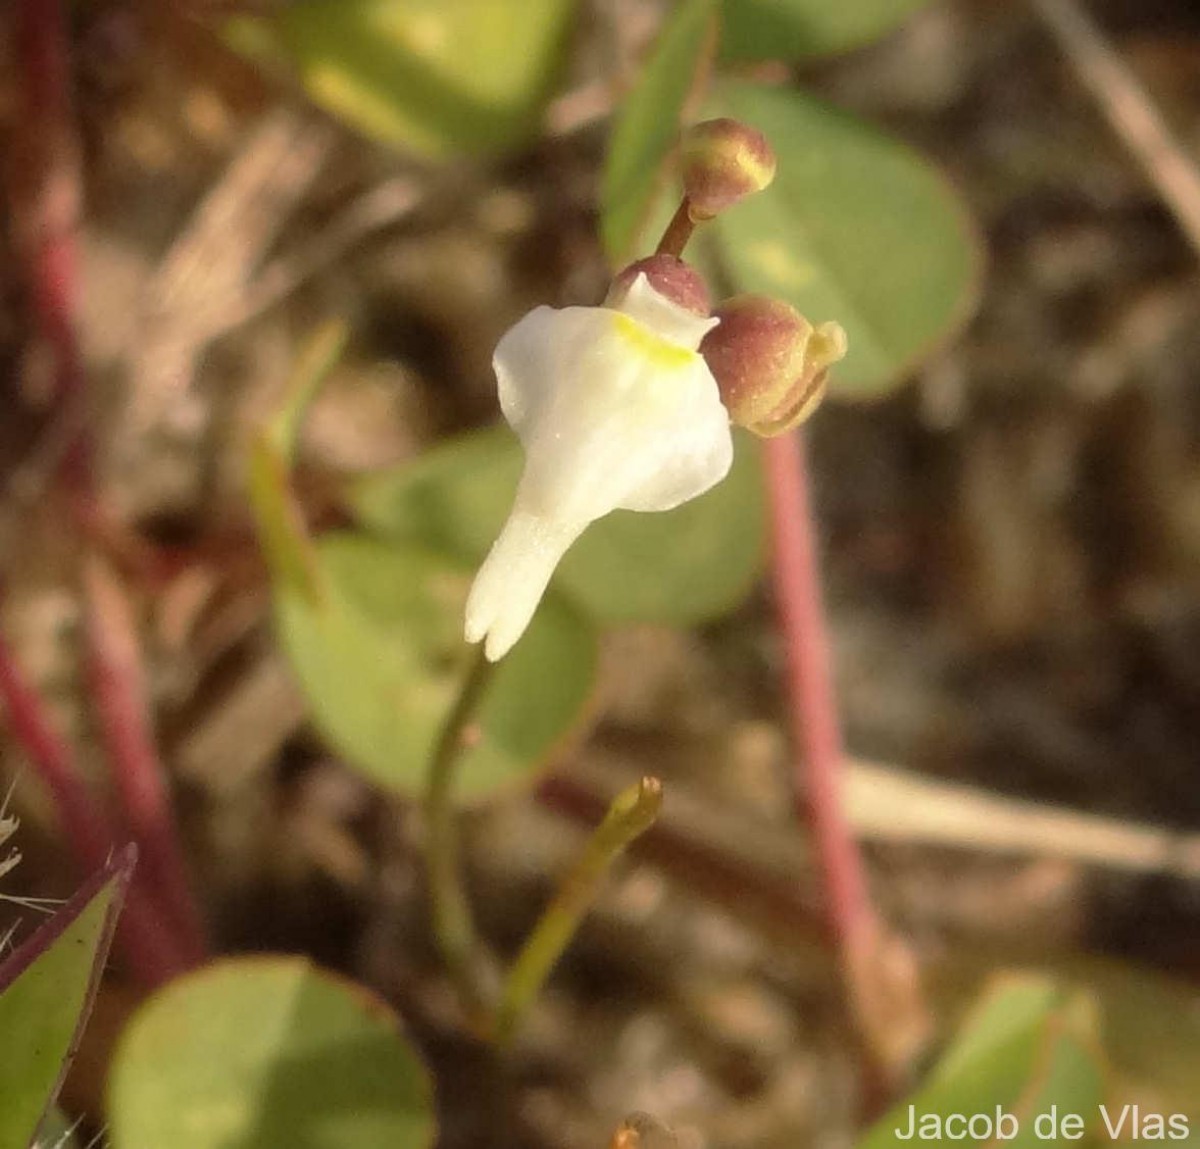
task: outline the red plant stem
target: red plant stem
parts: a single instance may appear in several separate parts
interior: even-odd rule
[[[14,737],[24,748],[55,803],[67,835],[84,868],[95,869],[103,867],[116,838],[103,814],[94,802],[77,770],[70,750],[51,725],[40,699],[23,679],[6,641],[0,636],[0,696],[7,711],[8,725]]]
[[[145,680],[135,624],[127,599],[114,574],[99,559],[91,558],[85,563],[84,580],[86,604],[86,655],[89,692],[95,706],[110,769],[120,797],[123,816],[141,851],[142,875],[174,929],[188,961],[198,965],[207,955],[202,920],[192,893],[150,721]]]
[[[144,886],[139,885],[135,874],[122,908],[116,938],[124,962],[131,976],[146,990],[154,990],[193,968],[194,964],[184,955],[158,907]]]
[[[796,750],[797,809],[809,825],[826,902],[828,926],[846,974],[852,978],[875,941],[877,920],[870,898],[860,852],[844,812],[842,802],[842,772],[844,756],[832,678],[830,646],[823,613],[814,518],[809,496],[803,436],[797,431],[765,442],[764,461],[770,495],[774,586],[781,626],[786,645],[789,717]]]
[[[25,751],[51,795],[63,823],[63,827],[83,869],[91,871],[105,867],[116,840],[113,829],[88,792],[70,750],[54,728],[38,695],[26,683],[5,640],[0,636],[0,700],[5,706],[10,731]],[[126,962],[134,976],[149,989],[158,986],[188,967],[151,901],[134,886],[128,893],[118,936]]]
[[[17,0],[13,7],[13,38],[17,75],[17,106],[8,167],[16,245],[25,265],[33,311],[41,336],[55,356],[55,400],[61,412],[78,412],[85,399],[86,382],[78,333],[79,283],[76,239],[82,204],[81,154],[74,120],[67,9],[62,0]],[[66,830],[81,858],[94,867],[103,864],[115,835],[104,817],[97,812],[75,770],[70,753],[44,718],[38,697],[22,683],[6,650],[0,654],[0,690],[9,697],[10,720],[54,796]],[[155,985],[190,965],[202,955],[198,931],[180,911],[180,923],[168,923],[144,879],[134,881],[122,915],[122,932],[131,966],[144,983]],[[120,684],[116,679],[129,668],[124,667],[95,675],[93,684],[104,730],[119,748],[114,768],[123,799],[136,791],[129,779],[137,728],[130,716],[130,701],[139,699],[140,680]],[[78,504],[92,501],[92,451],[84,419],[64,455],[64,473]],[[145,843],[150,869],[162,874],[161,841]],[[143,805],[128,812],[131,824],[142,822]],[[167,895],[167,905],[192,904]],[[183,933],[182,945],[172,934]]]
[[[82,364],[76,329],[78,294],[76,236],[81,200],[80,153],[73,122],[66,14],[60,0],[19,0],[15,7],[14,47],[19,76],[10,161],[10,183],[16,240],[28,271],[32,305],[42,335],[56,356],[56,399],[60,404],[76,399],[83,390]],[[78,445],[72,453],[75,464],[83,462]]]

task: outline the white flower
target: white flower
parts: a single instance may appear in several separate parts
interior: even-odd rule
[[[637,274],[625,295],[603,307],[537,308],[504,334],[493,360],[503,414],[519,436],[527,458],[510,517],[476,577],[467,602],[465,636],[471,644],[486,639],[485,654],[493,662],[503,656],[524,632],[561,557],[588,524],[613,510],[664,511],[701,494],[725,477],[733,460],[729,422],[714,379],[697,347],[717,321],[699,317],[655,291],[644,274]]]

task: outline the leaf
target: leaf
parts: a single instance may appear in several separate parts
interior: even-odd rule
[[[116,1051],[109,1082],[108,1103],[112,1149],[146,1149],[151,1146],[192,1149],[424,1149],[432,1144],[436,1132],[429,1075],[388,1006],[365,989],[315,969],[305,959],[269,957],[225,960],[175,981],[151,998],[131,1020]]]
[[[766,134],[778,153],[778,172],[772,187],[740,204],[714,223],[723,261],[736,290],[758,292],[787,300],[813,322],[835,319],[848,331],[850,353],[832,372],[832,392],[845,399],[876,398],[892,390],[920,357],[961,324],[975,304],[980,272],[980,245],[963,207],[941,177],[910,149],[855,118],[796,91],[728,81],[717,92],[714,112],[745,120]]]
[[[601,192],[601,234],[606,249],[615,265],[631,256],[661,181],[663,165],[678,136],[686,102],[711,60],[716,44],[716,0],[684,0],[667,21],[633,91],[625,99],[614,126],[605,163]]]
[[[1070,991],[1083,993],[1096,1003],[1110,1070],[1110,1111],[1128,1101],[1141,1103],[1143,1112],[1188,1114],[1194,1133],[1200,1135],[1200,1098],[1195,1087],[1200,1077],[1200,1014],[1195,987],[1157,971],[1092,957],[1070,956],[1022,976],[1050,977]],[[929,988],[946,1012],[956,1012],[994,968],[995,954],[959,950],[930,971]]]
[[[57,1096],[91,1008],[115,928],[118,913],[135,864],[136,851],[131,845],[88,881],[60,910],[0,963],[0,1029],[5,1049],[0,1061],[0,1146],[24,1147],[32,1143]]]
[[[1128,1090],[1131,1100],[1157,1098],[1159,1113],[1179,1109],[1191,1116],[1193,1133],[1200,1135],[1200,1096],[1195,1087],[1200,1078],[1200,1014],[1195,986],[1152,971],[1105,961],[1073,961],[1064,972],[1095,996],[1101,1012],[1106,1043],[1117,1081]]]
[[[532,133],[559,71],[576,5],[575,0],[328,0],[297,0],[281,7],[271,23],[260,21],[251,29],[243,19],[230,31],[237,43],[250,43],[259,59],[285,54],[292,59],[313,99],[363,133],[382,142],[437,157],[454,152],[492,153],[513,146]]]
[[[974,1017],[937,1066],[927,1084],[868,1131],[858,1149],[884,1149],[912,1142],[896,1132],[908,1130],[910,1111],[920,1117],[983,1114],[996,1118],[997,1108],[1012,1115],[1016,1124],[1007,1128],[1002,1142],[1011,1149],[1028,1149],[1046,1142],[1036,1134],[1036,1119],[1055,1105],[1060,1115],[1080,1114],[1093,1131],[1099,1120],[1098,1106],[1104,1099],[1104,1069],[1098,1051],[1094,1002],[1086,995],[1066,993],[1043,979],[1025,978],[1003,980],[985,999]],[[962,1146],[991,1144],[996,1131],[981,1124],[965,1137],[942,1135]]]
[[[590,526],[562,562],[551,585],[602,624],[644,621],[689,625],[717,618],[741,603],[759,578],[765,558],[765,506],[759,474],[757,442],[738,434],[732,473],[704,496],[662,514],[617,511]],[[482,560],[509,512],[523,462],[517,438],[505,427],[497,427],[443,443],[412,464],[366,477],[355,485],[350,496],[353,513],[370,529],[390,537],[418,541],[456,555],[471,566]]]
[[[842,51],[859,46],[886,34],[917,10],[928,5],[929,0],[853,0],[834,4],[827,0],[723,0],[722,37],[722,57],[729,61],[752,60],[798,60]]]
[[[510,508],[522,467],[522,455],[517,439],[507,428],[499,425],[440,442],[412,462],[374,472],[354,481],[349,493],[350,508],[359,522],[371,530],[391,538],[421,542],[455,556],[470,566],[480,561],[496,538]]]
[[[609,624],[649,621],[684,626],[710,621],[730,612],[747,599],[763,570],[766,552],[766,516],[757,442],[738,434],[733,467],[727,478],[703,496],[668,512],[644,514],[627,511],[614,512],[587,530],[564,559],[556,583],[565,594],[600,621]]]
[[[326,536],[317,543],[318,562],[324,576],[324,593],[314,599],[293,581],[276,583],[276,618],[281,639],[322,733],[347,761],[384,786],[407,796],[422,792],[431,755],[474,654],[462,640],[462,618],[471,572],[436,551],[347,532]],[[548,594],[522,640],[499,665],[484,694],[478,718],[478,737],[461,756],[457,795],[465,801],[485,796],[504,786],[527,780],[580,728],[588,713],[597,673],[597,642],[592,628],[572,608]]]

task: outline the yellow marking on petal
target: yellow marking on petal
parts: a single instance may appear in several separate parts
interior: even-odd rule
[[[697,353],[685,347],[681,347],[659,336],[632,318],[620,312],[613,312],[613,322],[615,331],[631,348],[634,352],[641,355],[656,369],[670,371],[685,369],[691,366]]]

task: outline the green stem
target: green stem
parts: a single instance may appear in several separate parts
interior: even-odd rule
[[[600,826],[595,831],[563,880],[553,900],[533,930],[508,975],[494,1025],[494,1040],[499,1047],[507,1044],[562,953],[574,935],[583,916],[597,895],[602,882],[617,857],[655,821],[662,804],[662,785],[656,778],[646,777],[617,796]]]
[[[461,753],[468,738],[470,726],[495,665],[486,659],[481,645],[446,722],[431,761],[425,797],[426,833],[425,850],[435,939],[465,1008],[476,1020],[486,1016],[487,1007],[482,950],[462,880],[458,843],[458,829],[453,794]]]

